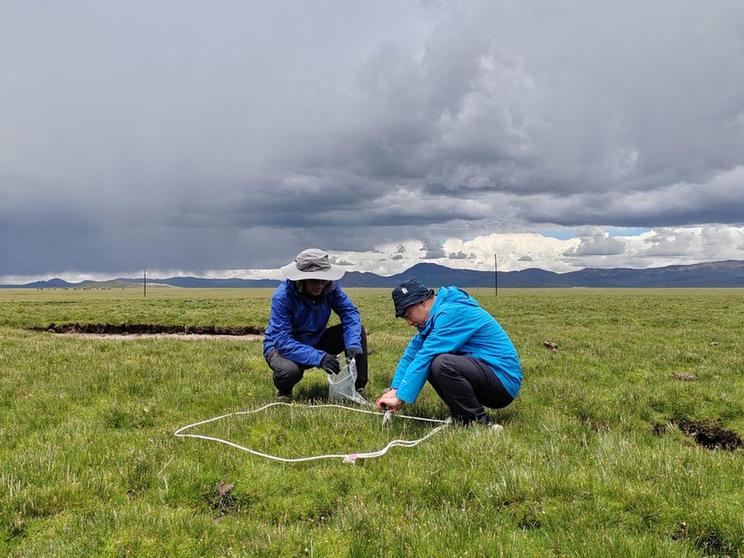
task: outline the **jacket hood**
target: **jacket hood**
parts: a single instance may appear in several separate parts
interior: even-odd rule
[[[449,305],[478,306],[478,303],[464,291],[454,286],[440,288],[436,295],[435,302],[430,311],[427,321],[419,331],[425,336],[431,328],[436,317],[443,309],[445,305]]]
[[[451,287],[442,287],[437,294],[437,303],[446,303],[465,304],[469,306],[477,305],[470,295],[457,287],[449,286]]]

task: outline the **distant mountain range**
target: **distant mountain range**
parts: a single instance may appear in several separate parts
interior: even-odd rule
[[[498,272],[498,286],[511,288],[598,287],[627,287],[644,288],[667,287],[744,287],[744,261],[725,261],[642,269],[619,268],[607,269],[589,268],[574,272],[558,273],[537,269],[528,269],[510,272]],[[494,271],[482,271],[453,269],[435,264],[420,263],[403,272],[389,277],[366,272],[348,272],[341,281],[343,287],[368,287],[391,288],[409,278],[415,277],[423,283],[433,287],[452,285],[463,287],[493,287],[495,283]],[[280,281],[265,279],[260,280],[238,279],[213,279],[193,277],[172,277],[148,280],[148,285],[190,288],[244,288],[275,287]],[[0,285],[0,288],[118,288],[142,286],[142,279],[122,278],[105,281],[85,281],[78,283],[70,283],[58,278],[19,285]]]

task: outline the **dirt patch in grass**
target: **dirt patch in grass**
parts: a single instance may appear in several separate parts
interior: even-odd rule
[[[685,434],[695,439],[698,444],[709,449],[722,449],[732,451],[742,447],[742,439],[736,432],[722,428],[714,420],[694,421],[686,419],[681,419],[675,422],[679,429]]]
[[[132,339],[147,337],[153,337],[157,338],[172,337],[187,339],[210,339],[223,338],[245,340],[257,340],[262,339],[262,329],[255,326],[225,327],[209,325],[205,326],[172,325],[158,324],[96,324],[76,323],[58,324],[52,323],[47,326],[27,328],[33,331],[43,331],[57,334],[78,337],[93,338]]]
[[[230,514],[236,513],[247,510],[250,506],[251,502],[247,496],[239,496],[234,492],[235,484],[221,481],[216,484],[214,489],[203,494],[203,496],[210,510],[215,513],[217,517],[221,517]]]
[[[736,544],[729,541],[726,538],[719,530],[714,527],[710,527],[699,529],[690,529],[687,523],[683,521],[678,524],[675,531],[672,535],[672,539],[678,541],[689,540],[699,550],[706,556],[734,556],[740,549]]]
[[[651,427],[651,431],[653,435],[660,436],[664,434],[665,434],[669,427],[672,427],[667,424],[658,423],[654,423]]]
[[[672,374],[672,377],[677,380],[684,381],[697,381],[698,377],[696,374],[684,372],[677,372]]]

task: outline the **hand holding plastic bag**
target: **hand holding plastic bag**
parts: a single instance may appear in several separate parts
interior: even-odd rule
[[[329,374],[340,374],[340,365],[339,361],[337,357],[329,354],[327,354],[321,359],[320,367]]]

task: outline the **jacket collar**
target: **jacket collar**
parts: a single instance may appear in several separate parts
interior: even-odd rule
[[[429,317],[419,332],[422,336],[426,337],[430,332],[433,327],[436,316],[440,313],[443,301],[447,298],[445,289],[441,288],[435,295],[435,301],[429,312]]]

